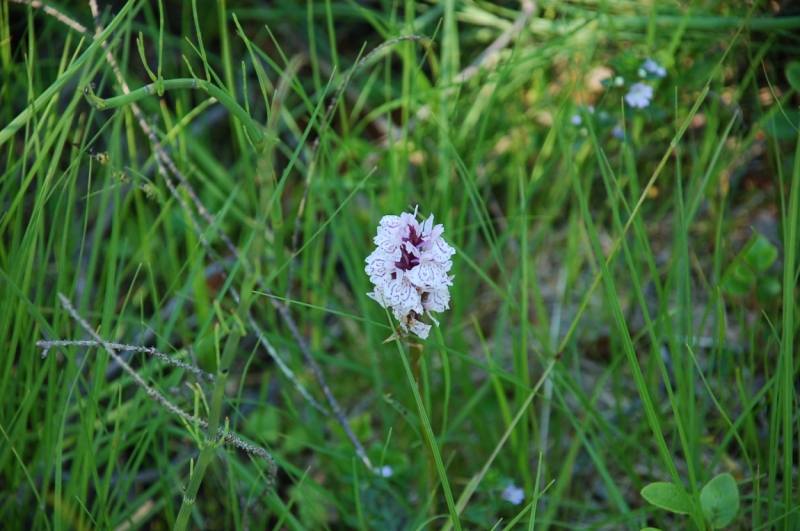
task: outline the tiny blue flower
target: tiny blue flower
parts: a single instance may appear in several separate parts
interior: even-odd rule
[[[624,97],[625,101],[633,108],[644,108],[648,106],[653,96],[653,88],[650,86],[643,83],[634,83],[631,87],[628,93]]]
[[[655,75],[658,77],[662,78],[666,76],[666,70],[657,63],[648,57],[645,62],[641,70],[643,70],[648,73]],[[640,74],[640,78],[645,76]]]
[[[501,494],[501,498],[508,501],[514,505],[519,505],[525,498],[525,494],[523,489],[517,487],[512,483],[505,488]]]

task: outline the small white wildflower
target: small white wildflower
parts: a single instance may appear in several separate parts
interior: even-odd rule
[[[391,477],[393,474],[393,470],[390,465],[385,465],[380,468],[381,469],[376,470],[376,474],[380,476],[380,477],[387,478]]]
[[[505,488],[501,494],[501,498],[508,501],[514,505],[519,505],[525,498],[525,494],[523,489],[517,487],[512,483]]]
[[[645,78],[647,75],[647,71],[643,68],[639,68],[641,69],[638,69],[637,73],[640,78]]]
[[[632,107],[637,108],[644,108],[648,106],[653,96],[653,88],[650,86],[643,83],[634,83],[631,87],[628,93],[624,97],[625,101]]]
[[[622,76],[618,76],[614,79],[613,83],[618,87],[624,86],[625,82],[624,78]]]
[[[444,231],[442,224],[433,225],[433,215],[421,223],[416,220],[417,208],[413,214],[404,213],[399,216],[388,215],[381,218],[377,235],[373,240],[377,247],[366,259],[367,265],[365,269],[375,287],[367,296],[377,301],[385,308],[390,308],[404,333],[413,333],[423,339],[428,337],[431,326],[418,320],[426,312],[438,327],[438,322],[429,312],[441,312],[449,308],[449,288],[452,284],[453,275],[447,275],[452,265],[451,257],[456,252],[441,236]]]
[[[666,70],[657,63],[648,57],[643,65],[642,70],[661,78],[666,77]],[[639,77],[644,77],[643,75]]]
[[[576,126],[579,126],[584,122],[580,114],[574,114],[570,119],[571,123]],[[595,113],[595,109],[593,105],[589,105],[585,107],[589,115],[593,115]]]
[[[617,125],[612,130],[612,136],[615,138],[620,139],[624,139],[624,131],[622,127],[623,126]]]

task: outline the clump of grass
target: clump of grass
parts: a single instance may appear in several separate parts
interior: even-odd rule
[[[1,122],[0,311],[0,431],[0,514],[8,526],[24,528],[360,528],[672,528],[795,529],[798,525],[797,289],[800,194],[796,64],[787,62],[798,17],[724,2],[648,8],[628,3],[455,2],[390,4],[272,2],[269,7],[130,0],[114,11],[6,3],[0,8]],[[373,290],[364,269],[378,219],[420,204],[447,227],[447,241],[454,246],[450,308],[426,340],[382,343],[397,325],[365,294]],[[636,98],[625,100],[636,82],[651,87]]]

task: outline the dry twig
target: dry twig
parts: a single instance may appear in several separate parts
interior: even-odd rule
[[[191,424],[207,428],[208,422],[185,412],[173,404],[161,393],[147,384],[143,378],[118,354],[112,344],[106,341],[94,331],[88,323],[77,312],[67,297],[59,292],[58,296],[62,306],[71,316],[97,344],[101,345],[104,349],[123,369],[135,382],[138,386],[144,389],[149,398],[160,404],[166,410]],[[220,427],[217,434],[228,443],[250,454],[264,459],[267,463],[269,469],[267,491],[271,489],[274,484],[277,473],[277,468],[274,460],[270,454],[263,449],[240,439],[234,432],[224,430]]]
[[[185,370],[194,374],[200,378],[213,383],[216,379],[214,375],[206,372],[193,365],[184,363],[158,351],[157,349],[150,347],[144,347],[113,342],[109,342],[101,343],[95,340],[40,340],[36,342],[36,346],[43,349],[42,358],[46,357],[50,349],[55,347],[72,346],[94,347],[105,346],[109,346],[118,351],[131,351],[144,353],[160,359],[166,363]]]

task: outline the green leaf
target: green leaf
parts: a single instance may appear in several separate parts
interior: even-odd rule
[[[289,492],[296,502],[298,509],[298,518],[305,529],[319,529],[325,527],[327,514],[328,500],[322,488],[318,487],[310,481],[308,481],[290,488]]]
[[[660,529],[652,527],[647,527],[645,528],[644,528],[640,531],[661,531]]]
[[[781,292],[782,289],[780,281],[776,278],[770,276],[759,279],[756,289],[756,296],[759,302],[766,305],[773,301]]]
[[[688,495],[673,483],[661,482],[655,482],[644,487],[641,492],[642,496],[651,504],[678,514],[689,514],[693,511]]]
[[[277,408],[265,407],[267,408],[259,408],[251,413],[248,418],[248,422],[243,427],[243,432],[255,439],[261,438],[266,443],[273,445],[278,441],[281,433],[281,417]]]
[[[791,61],[786,67],[786,78],[789,83],[795,91],[800,92],[800,62],[796,61]]]
[[[727,293],[736,296],[744,296],[750,293],[752,288],[756,282],[756,278],[753,272],[744,264],[740,262],[732,266],[724,275],[722,283],[722,289]]]
[[[795,109],[789,108],[780,108],[776,105],[773,110],[763,119],[764,127],[767,133],[779,140],[792,140],[796,138],[798,133],[797,125],[800,120],[800,112]]]
[[[749,248],[745,257],[745,261],[757,272],[762,272],[769,268],[774,263],[778,256],[778,250],[766,237],[760,234],[755,234],[753,243]]]
[[[701,507],[705,518],[713,530],[727,526],[738,514],[740,504],[738,488],[735,480],[730,474],[726,473],[717,476],[710,481],[702,490],[700,496]]]

